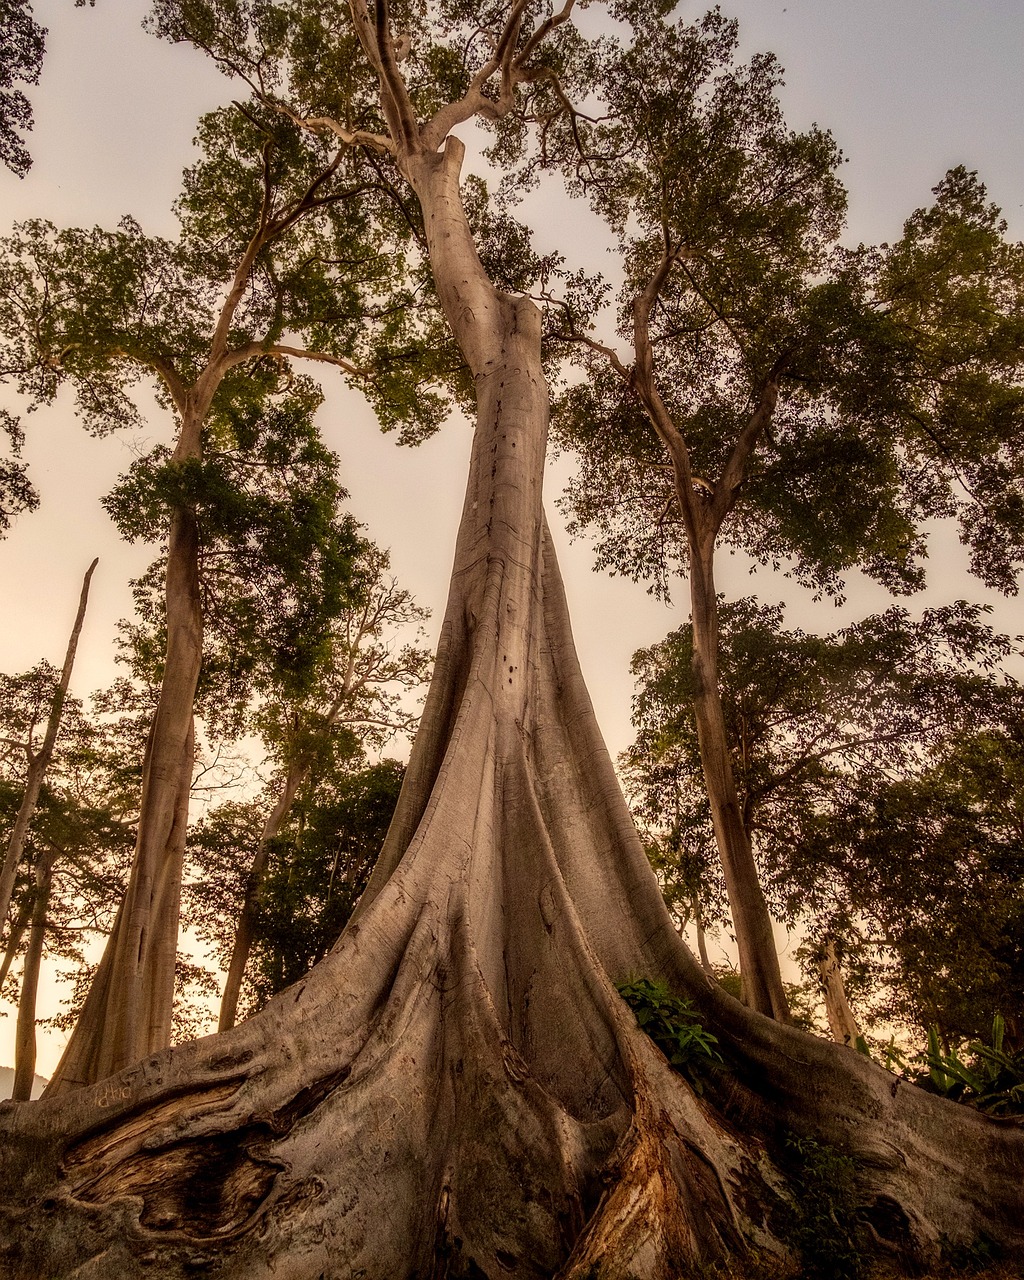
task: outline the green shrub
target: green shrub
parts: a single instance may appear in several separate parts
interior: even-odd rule
[[[855,1161],[830,1146],[791,1134],[786,1137],[784,1147],[790,1183],[795,1193],[792,1215],[786,1234],[790,1243],[799,1253],[801,1261],[800,1280],[857,1280],[864,1275],[864,1258],[856,1240],[859,1217],[856,1195]]]
[[[928,1032],[928,1050],[923,1057],[928,1073],[917,1081],[924,1087],[953,1100],[967,1104],[993,1115],[1024,1115],[1024,1052],[1009,1053],[1004,1050],[1005,1023],[998,1013],[993,1021],[991,1046],[978,1041],[967,1046],[966,1061],[955,1047],[948,1054],[942,1051],[937,1028],[933,1026]]]
[[[684,1075],[698,1094],[702,1091],[701,1071],[722,1060],[716,1048],[717,1038],[701,1024],[699,1015],[690,1002],[671,993],[666,983],[645,978],[634,978],[618,984],[618,990],[634,1012],[638,1024],[662,1051],[672,1067]]]

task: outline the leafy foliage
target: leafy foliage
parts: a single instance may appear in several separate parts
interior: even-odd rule
[[[14,86],[19,83],[33,84],[38,81],[44,52],[46,31],[34,20],[30,0],[0,0],[0,161],[19,177],[24,176],[31,164],[31,158],[19,133],[32,128],[32,109],[24,92]]]
[[[831,635],[815,636],[782,627],[782,611],[747,599],[721,607],[720,673],[728,739],[742,810],[774,907],[786,920],[810,929],[811,939],[838,937],[853,996],[875,1000],[877,1014],[924,1028],[940,1014],[943,1027],[962,1036],[978,1036],[999,1008],[1018,1026],[1020,957],[1020,774],[1021,689],[1002,672],[1016,646],[989,627],[980,608],[963,603],[924,612],[919,622],[897,607]],[[685,919],[698,909],[704,922],[723,918],[722,896],[693,711],[692,632],[688,625],[634,657],[636,741],[623,757],[625,781],[672,906]]]
[[[322,761],[301,794],[283,831],[272,841],[272,859],[258,902],[255,938],[244,990],[246,1012],[252,1012],[278,991],[301,978],[334,944],[362,891],[384,839],[401,785],[405,767],[392,759],[362,767],[351,756],[346,760]],[[241,899],[245,870],[258,842],[268,803],[220,805],[196,824],[190,853],[201,873],[188,888],[189,918],[202,937],[214,942],[225,959],[230,952],[237,906]]]
[[[338,509],[346,493],[338,480],[336,456],[324,447],[312,418],[322,394],[308,379],[291,379],[278,389],[278,370],[272,365],[251,375],[268,382],[249,412],[235,411],[231,426],[209,431],[203,459],[176,463],[163,447],[138,460],[104,503],[121,531],[130,540],[159,541],[174,509],[188,509],[197,521],[204,628],[204,662],[198,698],[208,721],[237,729],[254,689],[275,686],[298,695],[309,681],[329,642],[331,624],[359,595],[353,565],[367,549],[354,521]],[[163,557],[134,585],[139,620],[124,632],[135,675],[157,680],[164,659]]]
[[[717,1038],[701,1024],[697,1011],[687,999],[673,995],[665,982],[641,978],[631,978],[617,985],[618,991],[634,1012],[638,1024],[664,1053],[670,1065],[684,1075],[699,1094],[703,1091],[701,1072],[722,1059],[716,1048]]]
[[[859,1219],[856,1189],[856,1166],[852,1159],[831,1147],[808,1138],[789,1134],[784,1147],[790,1169],[790,1179],[795,1195],[786,1234],[801,1256],[800,1280],[857,1280],[865,1274],[866,1259],[857,1242]]]
[[[1024,1049],[1009,1053],[1004,1046],[1005,1021],[998,1013],[993,1020],[990,1044],[976,1042],[969,1044],[964,1052],[970,1056],[965,1059],[957,1049],[943,1050],[938,1028],[932,1025],[928,1033],[928,1050],[924,1057],[928,1073],[918,1081],[925,1087],[950,1099],[968,1104],[993,1115],[1024,1115]]]

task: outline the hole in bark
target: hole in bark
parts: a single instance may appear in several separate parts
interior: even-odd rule
[[[253,1152],[256,1145],[287,1133],[300,1119],[310,1114],[350,1074],[347,1066],[302,1088],[287,1105],[256,1123],[216,1137],[173,1143],[159,1150],[139,1151],[135,1146],[141,1131],[153,1129],[143,1123],[145,1118],[180,1112],[181,1099],[163,1101],[79,1145],[66,1159],[76,1177],[75,1198],[90,1203],[104,1203],[129,1196],[142,1198],[141,1225],[155,1231],[176,1231],[192,1238],[223,1236],[243,1226],[266,1199],[283,1164]],[[225,1091],[233,1095],[236,1085]]]
[[[495,1256],[499,1264],[504,1268],[508,1270],[514,1270],[518,1263],[518,1256],[505,1250],[498,1249]]]
[[[902,1250],[912,1249],[913,1241],[908,1215],[893,1198],[883,1195],[877,1197],[872,1204],[862,1210],[863,1215],[877,1236],[883,1241]]]
[[[309,1114],[337,1087],[344,1083],[350,1073],[350,1067],[346,1065],[337,1071],[301,1089],[287,1106],[275,1113],[272,1126],[275,1132],[281,1133],[289,1131],[297,1120]]]
[[[238,1053],[222,1055],[212,1060],[209,1065],[211,1070],[219,1071],[232,1069],[247,1064],[254,1056],[253,1051],[248,1049]]]

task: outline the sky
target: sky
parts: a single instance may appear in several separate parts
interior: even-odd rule
[[[794,128],[815,122],[832,130],[848,160],[842,175],[850,191],[849,242],[892,241],[913,208],[929,203],[931,188],[957,163],[978,170],[1018,238],[1024,238],[1024,81],[1019,72],[1024,40],[1024,4],[1011,0],[723,0],[723,11],[740,19],[743,51],[772,50],[786,69],[783,103]],[[172,208],[199,114],[237,96],[211,64],[190,48],[167,45],[140,30],[147,0],[97,0],[96,7],[75,8],[70,0],[34,0],[37,19],[50,30],[42,81],[31,92],[37,122],[28,142],[36,163],[24,181],[0,170],[0,235],[16,220],[40,216],[61,225],[112,227],[128,212],[150,233],[174,235]],[[22,516],[0,549],[0,671],[21,672],[44,657],[60,665],[83,574],[93,556],[100,556],[72,690],[82,697],[113,679],[115,624],[131,610],[128,580],[148,565],[151,548],[123,546],[98,502],[136,455],[169,438],[170,423],[154,404],[146,433],[91,439],[75,422],[70,397],[28,417],[26,457],[42,501],[38,512]],[[396,576],[441,621],[471,438],[469,424],[457,419],[418,449],[401,448],[381,432],[360,396],[327,377],[328,400],[320,415],[324,437],[340,456],[351,509],[375,541],[390,548]],[[684,622],[684,589],[668,607],[649,598],[642,586],[593,574],[587,544],[570,544],[552,503],[571,465],[563,459],[551,467],[545,485],[581,661],[612,754],[630,742],[630,656]],[[731,598],[755,590],[767,601],[786,601],[788,623],[819,631],[834,629],[890,603],[880,587],[854,579],[842,609],[820,603],[783,576],[757,572],[739,558],[724,563],[720,587]],[[908,603],[915,610],[965,597],[992,603],[994,624],[1014,634],[1024,629],[1021,605],[984,590],[965,575],[966,559],[953,539],[940,529],[933,540],[928,589]],[[536,248],[581,255],[589,266],[608,264],[587,213],[553,199],[524,206],[536,225]],[[13,1016],[0,1020],[0,1063],[12,1060]],[[59,1037],[41,1044],[39,1070],[49,1071],[60,1051]]]

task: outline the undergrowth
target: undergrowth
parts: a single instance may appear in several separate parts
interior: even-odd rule
[[[697,1093],[703,1092],[702,1072],[723,1061],[717,1049],[718,1038],[701,1024],[699,1013],[688,1000],[673,994],[666,983],[645,978],[630,978],[616,987],[633,1011],[638,1024],[665,1055],[670,1065],[687,1079]]]

